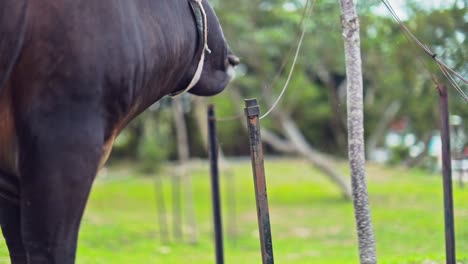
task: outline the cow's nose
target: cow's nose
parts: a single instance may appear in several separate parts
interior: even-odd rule
[[[237,66],[240,62],[240,59],[236,56],[232,54],[228,55],[228,60],[229,64],[233,66]]]

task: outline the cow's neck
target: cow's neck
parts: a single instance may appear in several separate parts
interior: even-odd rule
[[[212,53],[208,46],[208,39],[207,16],[204,8],[202,4],[202,0],[188,0],[190,4],[192,11],[194,15],[197,32],[199,41],[198,42],[198,50],[200,50],[200,57],[198,61],[196,70],[188,86],[184,89],[171,94],[172,98],[173,97],[179,96],[187,92],[195,86],[198,82],[200,80],[203,69],[205,57],[205,52]]]

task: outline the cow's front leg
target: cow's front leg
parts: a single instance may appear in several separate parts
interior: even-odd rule
[[[4,200],[0,197],[0,224],[2,231],[4,237],[9,251],[11,262],[13,264],[27,264],[26,253],[21,236],[21,230],[20,209],[19,205],[13,203],[9,201]]]
[[[79,109],[75,108],[73,112],[61,109],[46,114],[38,112],[25,119],[19,129],[20,133],[20,152],[22,237],[27,252],[28,264],[73,264],[75,260],[78,232],[82,216],[102,152],[103,140],[103,126],[98,114],[91,109]]]

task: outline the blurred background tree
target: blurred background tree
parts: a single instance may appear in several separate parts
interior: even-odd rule
[[[365,0],[358,3],[361,26],[361,39],[363,59],[365,104],[365,122],[368,158],[375,160],[382,149],[389,153],[388,162],[412,166],[422,164],[429,152],[429,147],[438,129],[437,92],[431,79],[431,75],[448,84],[433,62],[409,41],[378,0]],[[337,1],[325,0],[316,2],[312,17],[306,24],[307,33],[298,62],[287,92],[281,103],[281,111],[288,114],[296,123],[308,143],[321,152],[338,157],[346,157],[346,105],[345,72],[339,8]],[[272,82],[291,50],[296,47],[304,0],[242,0],[236,1],[212,0],[232,49],[241,59],[242,63],[237,70],[237,77],[227,91],[216,97],[201,100],[216,104],[218,117],[234,116],[242,113],[243,104],[237,97],[258,97],[264,112],[269,107],[261,92],[268,90],[274,98],[283,86],[291,60],[286,62],[286,69],[276,82]],[[445,62],[466,77],[468,73],[468,66],[466,62],[468,55],[467,35],[468,31],[467,1],[453,0],[434,6],[425,1],[396,1],[395,7],[407,26]],[[148,111],[130,125],[119,138],[112,158],[148,160],[149,168],[156,164],[155,160],[175,159],[177,154],[173,121],[170,111],[171,100],[167,99],[153,108],[158,111]],[[249,154],[243,127],[244,121],[234,121],[219,123],[219,140],[225,155],[237,156]],[[200,128],[200,120],[189,97],[185,102],[187,126],[189,131],[191,156],[206,157],[205,145]],[[462,118],[459,130],[468,132],[468,105],[454,90],[450,89],[451,114]],[[281,138],[285,136],[280,124],[275,118],[271,116],[263,121],[263,125]],[[388,145],[389,134],[398,135],[403,143]],[[272,148],[266,147],[267,154],[279,154]]]

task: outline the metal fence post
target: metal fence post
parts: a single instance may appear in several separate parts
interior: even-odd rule
[[[440,122],[442,146],[443,180],[444,205],[445,227],[446,258],[446,264],[456,264],[455,242],[454,219],[453,206],[452,173],[451,159],[450,138],[449,116],[448,97],[447,90],[444,85],[438,85],[439,95]]]
[[[222,226],[221,209],[220,194],[219,179],[218,156],[218,147],[216,139],[217,132],[216,131],[216,120],[215,113],[213,105],[209,105],[208,108],[209,151],[212,194],[213,215],[214,229],[215,246],[216,262],[218,264],[224,264],[223,241]]]
[[[264,165],[263,152],[261,139],[259,119],[260,110],[256,99],[249,99],[245,101],[245,112],[247,119],[247,123],[249,134],[251,156],[254,181],[258,220],[260,239],[261,244],[262,262],[264,264],[274,264],[272,239],[269,215]]]

